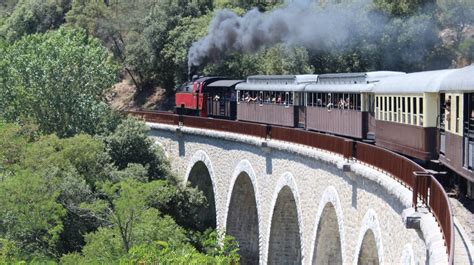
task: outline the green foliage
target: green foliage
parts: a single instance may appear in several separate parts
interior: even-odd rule
[[[397,18],[393,19],[386,29],[382,36],[381,47],[383,54],[383,62],[382,69],[402,69],[408,72],[410,71],[423,70],[425,66],[430,51],[435,49],[436,45],[441,45],[440,39],[437,37],[434,22],[429,15],[413,16],[407,19]]]
[[[0,264],[12,264],[16,262],[20,252],[20,250],[17,245],[13,242],[6,239],[0,238]]]
[[[57,253],[55,251],[55,246],[58,241],[63,228],[62,219],[66,213],[65,209],[56,201],[59,195],[57,188],[58,182],[50,178],[48,180],[27,170],[17,171],[14,177],[8,178],[0,183],[0,206],[0,236],[14,243],[20,251],[19,256],[25,259],[55,257]]]
[[[466,39],[460,43],[459,49],[465,59],[470,63],[474,62],[474,38],[469,38],[471,39]]]
[[[45,181],[58,183],[54,188],[59,194],[56,201],[62,205],[67,211],[67,215],[63,219],[63,224],[64,228],[57,245],[57,252],[62,253],[75,250],[80,250],[83,244],[83,234],[94,230],[101,224],[100,220],[79,207],[82,203],[94,201],[95,197],[94,192],[97,182],[106,180],[109,158],[105,152],[105,148],[102,142],[87,135],[79,135],[72,138],[60,139],[54,135],[50,135],[41,138],[37,141],[31,144],[24,153],[24,158],[16,167],[23,168],[36,173],[42,177]]]
[[[189,245],[185,245],[177,247],[169,247],[166,242],[153,242],[153,244],[141,245],[132,248],[128,256],[121,259],[120,263],[123,264],[167,264],[191,264],[195,265],[204,264],[216,264],[220,265],[229,264],[239,264],[239,258],[237,255],[227,256],[220,255],[216,256],[207,255],[199,252]]]
[[[61,137],[73,135],[82,132],[94,134],[113,126],[115,117],[101,100],[105,90],[113,84],[117,67],[110,60],[108,53],[96,39],[86,36],[83,32],[61,29],[61,30],[44,34],[30,35],[4,49],[0,58],[0,72],[3,76],[0,80],[2,91],[0,95],[0,113],[9,121],[26,121],[33,122],[39,125],[40,130],[46,133],[55,133]]]
[[[0,121],[0,181],[7,177],[13,173],[13,166],[23,160],[25,150],[28,142],[28,138],[24,134],[19,126],[11,124],[2,124]]]
[[[164,152],[159,146],[154,144],[152,140],[147,135],[148,129],[145,124],[134,119],[130,118],[131,119],[124,119],[120,125],[117,128],[114,133],[104,138],[107,150],[110,155],[113,162],[120,170],[125,168],[131,163],[140,164],[148,169],[150,180],[155,179],[162,179],[167,178],[170,174],[169,165],[164,156]]]
[[[13,11],[5,21],[3,26],[0,29],[0,36],[12,42],[20,38],[25,35],[41,32],[45,32],[50,29],[57,28],[64,22],[64,15],[70,7],[70,0],[46,0],[42,1],[30,0],[19,0]],[[6,7],[11,9],[12,3],[11,5]]]
[[[1,27],[4,20],[6,18],[12,13],[15,7],[19,0],[3,0],[0,4],[0,27]]]
[[[238,246],[238,242],[232,237],[219,232],[215,230],[207,230],[205,233],[205,239],[202,243],[206,253],[212,256],[223,256],[238,257],[237,253],[239,249]]]
[[[187,77],[188,72],[187,57],[188,50],[192,43],[203,37],[207,34],[207,28],[212,18],[213,13],[209,13],[198,17],[184,17],[178,21],[178,25],[169,31],[167,39],[162,51],[161,54],[165,60],[169,62],[169,66],[173,70],[174,80],[174,84],[179,84],[187,80],[188,76]]]
[[[171,217],[167,216],[163,217],[157,209],[151,207],[152,203],[158,201],[165,203],[173,195],[168,192],[166,181],[155,181],[148,183],[139,182],[131,178],[114,184],[110,182],[105,182],[100,190],[104,199],[98,200],[90,204],[83,204],[82,206],[107,220],[108,226],[86,236],[86,244],[82,251],[85,262],[89,261],[110,263],[115,262],[121,257],[128,253],[133,246],[143,244],[149,244],[155,241],[166,241],[172,244],[180,244],[186,240],[184,230],[177,225]]]
[[[90,187],[95,187],[96,182],[104,178],[104,166],[108,161],[108,157],[105,153],[105,147],[102,142],[87,135],[78,135],[74,137],[65,139],[60,139],[54,135],[49,135],[42,138],[31,146],[26,152],[26,157],[21,165],[36,172],[46,173],[55,167],[62,172],[69,172],[75,175],[80,175],[82,179],[86,181]]]
[[[309,64],[309,56],[307,50],[303,48],[295,47],[287,47],[282,45],[278,45],[268,49],[259,54],[258,59],[260,63],[260,73],[269,75],[274,74],[306,74],[313,73],[314,69]]]
[[[422,8],[433,4],[436,0],[374,0],[374,5],[379,9],[384,11],[393,16],[401,16],[412,15],[418,12]]]
[[[110,48],[136,83],[139,90],[157,84],[161,84],[168,88],[174,88],[176,65],[168,58],[160,53],[168,43],[169,31],[175,28],[181,18],[192,17],[205,13],[212,7],[212,1],[174,1],[164,0],[154,1],[150,0],[132,1],[119,0],[111,1],[107,5],[101,2],[81,0],[73,2],[71,10],[66,17],[69,26],[84,28],[102,40],[106,46]]]
[[[470,0],[436,0],[439,9],[438,16],[439,20],[443,26],[455,29],[457,31],[461,31],[468,26],[474,24],[474,3]]]

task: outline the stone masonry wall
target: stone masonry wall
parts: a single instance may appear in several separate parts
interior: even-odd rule
[[[279,237],[271,236],[272,227],[274,210],[281,191],[291,192],[292,197],[293,203],[284,203],[289,213],[296,213],[300,242],[291,245],[302,247],[297,252],[301,253],[302,264],[312,264],[316,246],[317,230],[320,223],[324,225],[327,220],[319,220],[329,211],[323,211],[329,202],[333,207],[331,219],[337,222],[343,264],[357,263],[364,237],[369,229],[373,234],[380,264],[440,262],[446,263],[447,259],[440,232],[431,214],[424,215],[421,231],[405,228],[401,212],[410,207],[411,201],[411,192],[389,176],[361,164],[351,162],[350,171],[343,172],[342,165],[348,162],[339,156],[312,148],[272,140],[268,141],[258,138],[228,133],[167,125],[149,124],[152,129],[150,136],[163,147],[172,164],[172,168],[186,181],[194,165],[199,161],[205,164],[211,177],[215,198],[217,227],[225,231],[232,194],[233,187],[238,177],[243,172],[247,175],[254,189],[256,206],[258,216],[259,262],[265,264],[276,257],[269,257],[270,245],[283,243],[269,241]]]

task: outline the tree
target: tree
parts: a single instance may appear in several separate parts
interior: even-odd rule
[[[34,258],[47,259],[53,258],[57,256],[55,249],[56,244],[63,229],[62,219],[66,213],[64,208],[56,201],[59,195],[57,188],[58,183],[52,177],[47,182],[45,178],[26,170],[16,172],[15,176],[0,182],[0,218],[0,237],[10,241],[17,246],[20,251],[19,256],[24,259],[29,260]]]
[[[0,181],[14,173],[14,165],[18,163],[23,160],[26,147],[28,140],[26,136],[22,132],[21,127],[11,124],[5,124],[0,121]]]
[[[64,16],[70,7],[71,0],[47,0],[43,1],[27,0],[20,0],[15,6],[13,12],[9,15],[4,24],[0,29],[0,36],[2,36],[11,42],[15,41],[25,35],[41,32],[45,32],[50,29],[58,28],[64,21]]]
[[[147,134],[148,130],[149,130],[145,124],[132,118],[123,120],[114,133],[104,138],[107,150],[115,166],[119,169],[125,169],[130,163],[140,164],[147,168],[150,180],[157,179],[166,179],[171,177],[171,172],[163,151],[159,146],[154,144]]]
[[[5,0],[0,3],[0,28],[2,25],[2,23],[5,18],[7,18],[14,9],[16,5],[18,2],[18,0]]]
[[[456,34],[455,45],[457,45],[463,40],[462,35],[464,30],[469,26],[474,26],[474,2],[470,0],[436,0],[439,10],[437,15],[440,22],[443,26],[454,30]]]
[[[82,0],[73,2],[71,10],[66,17],[68,25],[83,28],[103,41],[103,43],[113,51],[117,59],[122,63],[125,70],[140,91],[157,84],[163,85],[169,89],[174,88],[175,79],[174,75],[176,67],[161,52],[167,43],[168,32],[174,28],[182,17],[193,17],[208,12],[212,7],[212,1],[186,1],[182,0],[176,1],[163,0],[155,1],[151,0],[129,1],[121,0],[104,2],[86,1]]]
[[[470,38],[472,39],[466,39],[462,42],[460,44],[459,48],[461,53],[470,65],[474,60],[474,38]]]
[[[392,16],[403,16],[412,15],[419,12],[421,7],[422,8],[426,7],[433,3],[437,0],[375,0],[374,3],[375,7],[386,12]]]
[[[106,130],[113,129],[115,118],[106,105],[101,100],[105,90],[112,86],[116,78],[117,66],[111,61],[108,53],[95,38],[87,36],[84,32],[61,29],[53,32],[28,36],[3,49],[0,64],[2,94],[0,96],[0,114],[8,121],[25,121],[38,124],[41,131],[47,133],[55,133],[61,137],[69,136],[82,132],[93,134]]]
[[[260,53],[259,60],[261,63],[260,73],[269,75],[272,74],[309,74],[313,73],[314,69],[309,64],[309,59],[307,50],[303,48],[299,47],[289,47],[282,45],[278,45],[271,48],[269,48]]]
[[[153,181],[149,183],[145,183],[135,180],[131,177],[118,183],[106,182],[101,186],[102,199],[89,204],[83,204],[83,206],[95,213],[98,217],[106,220],[107,225],[96,232],[86,235],[86,241],[87,243],[83,251],[85,257],[98,261],[111,262],[128,253],[131,248],[136,245],[148,243],[155,241],[166,241],[175,244],[181,243],[185,241],[184,230],[181,228],[168,216],[163,217],[158,210],[151,206],[153,202],[158,201],[165,204],[173,196],[172,189],[168,186],[166,181]]]
[[[98,184],[106,180],[111,167],[103,143],[99,140],[87,135],[79,135],[71,138],[61,139],[54,135],[42,137],[30,144],[23,153],[23,159],[14,166],[18,168],[34,172],[46,182],[57,183],[52,187],[58,194],[56,200],[66,211],[66,215],[62,218],[63,228],[56,245],[56,251],[59,255],[73,251],[79,251],[84,245],[83,235],[95,230],[101,225],[100,221],[79,206],[83,203],[92,203],[96,198],[95,190]]]

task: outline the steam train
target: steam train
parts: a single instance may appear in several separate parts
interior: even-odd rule
[[[347,137],[373,143],[411,158],[436,169],[441,167],[446,180],[456,178],[461,187],[461,192],[472,198],[474,197],[474,64],[463,68],[411,73],[380,71],[376,72],[309,75],[288,75],[250,76],[245,80],[233,80],[216,77],[198,78],[180,88],[176,95],[176,108],[178,112],[205,117],[230,119],[281,126],[294,127]]]

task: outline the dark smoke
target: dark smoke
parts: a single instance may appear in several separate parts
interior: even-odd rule
[[[368,3],[343,8],[339,5],[333,5],[321,8],[308,0],[300,0],[292,2],[281,8],[264,13],[260,12],[256,9],[252,9],[243,16],[239,16],[235,13],[226,9],[218,11],[211,22],[207,36],[194,43],[188,52],[188,66],[198,66],[209,58],[217,59],[222,52],[234,52],[253,53],[264,47],[268,47],[280,43],[303,46],[310,49],[321,50],[329,49],[335,45],[345,42],[350,36],[352,28],[357,25],[356,14],[368,6]]]

